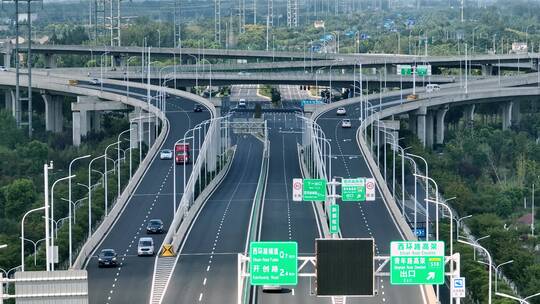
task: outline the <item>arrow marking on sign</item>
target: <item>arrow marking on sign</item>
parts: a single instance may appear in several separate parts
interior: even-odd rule
[[[435,279],[435,272],[429,272],[427,277],[426,280],[431,280]]]

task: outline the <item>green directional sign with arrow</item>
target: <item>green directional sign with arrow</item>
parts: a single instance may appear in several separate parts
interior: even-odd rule
[[[303,201],[326,201],[326,179],[303,179]]]
[[[444,242],[440,241],[397,241],[391,243],[391,250],[390,273],[392,285],[418,285],[431,284],[440,285],[444,283],[445,256],[444,255]]]
[[[342,179],[341,189],[342,191],[342,202],[357,202],[366,200],[366,196],[365,179],[363,178],[355,178],[353,179]]]

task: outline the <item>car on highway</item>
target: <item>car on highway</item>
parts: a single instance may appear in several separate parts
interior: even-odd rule
[[[154,243],[152,238],[150,237],[142,237],[139,239],[137,251],[138,256],[153,256],[154,254]]]
[[[247,106],[246,101],[245,99],[241,98],[240,100],[239,98],[238,107],[241,108],[245,108]]]
[[[163,233],[164,231],[164,225],[161,219],[151,219],[148,223],[147,227],[146,228],[146,232],[149,234],[154,233],[158,234],[159,233]]]
[[[414,94],[411,94],[407,96],[406,99],[408,101],[413,101],[418,99],[418,95]]]
[[[437,92],[441,90],[440,85],[436,84],[428,84],[426,87],[426,92],[428,93]]]
[[[4,66],[0,66],[0,71],[7,71],[7,68]]]
[[[341,127],[344,128],[350,128],[352,127],[351,120],[349,119],[343,119],[341,123]]]
[[[202,106],[197,104],[196,106],[195,104],[194,111],[195,112],[201,112],[203,111],[203,107]]]
[[[342,107],[341,107],[337,109],[336,113],[338,116],[342,116],[346,115],[346,109]]]
[[[247,76],[251,74],[251,73],[244,71],[242,71],[238,73],[238,75],[243,76]]]
[[[98,85],[100,84],[100,80],[96,78],[94,78],[90,80],[90,83],[93,85]]]
[[[98,257],[98,267],[116,266],[118,265],[117,256],[117,255],[114,249],[102,249],[99,254]]]
[[[160,151],[160,159],[163,160],[169,160],[173,158],[173,151],[169,149],[164,149]]]

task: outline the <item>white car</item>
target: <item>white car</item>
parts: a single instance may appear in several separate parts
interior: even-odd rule
[[[346,109],[342,107],[341,107],[337,109],[336,113],[338,116],[342,116],[346,115]]]
[[[0,71],[7,71],[7,68],[4,66],[0,66]]]
[[[343,119],[341,123],[341,127],[344,128],[350,128],[352,127],[351,120],[349,119]]]
[[[172,150],[166,149],[160,151],[160,159],[163,160],[171,160],[173,158],[173,154]]]
[[[139,239],[137,252],[138,256],[148,255],[153,257],[154,253],[154,243],[152,238],[150,237],[142,237]]]
[[[246,106],[246,100],[242,98],[242,99],[239,100],[238,105],[239,108],[245,108]]]
[[[96,78],[94,78],[90,80],[90,83],[93,85],[98,85],[100,84],[100,80]]]

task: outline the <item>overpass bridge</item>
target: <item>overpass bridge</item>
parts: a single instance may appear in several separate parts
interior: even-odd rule
[[[178,86],[214,85],[219,86],[242,84],[264,84],[275,85],[279,84],[302,85],[309,85],[330,86],[338,88],[350,88],[355,79],[358,87],[359,85],[359,76],[351,73],[343,73],[339,72],[329,73],[311,73],[293,72],[271,73],[251,73],[209,72],[210,65],[206,67],[204,72],[178,72],[174,74],[168,66],[163,74],[156,68],[152,69],[150,75],[152,83],[158,83],[160,79],[168,82],[170,86],[176,81]],[[100,79],[101,77],[110,79],[138,81],[146,81],[147,77],[147,73],[142,73],[136,69],[131,69],[130,72],[120,71],[100,71],[100,69],[93,69],[68,68],[66,69],[56,69],[50,70],[46,69],[37,70],[42,73],[82,76]],[[402,86],[406,88],[411,87],[414,80],[413,76],[381,75],[363,75],[362,82],[365,84],[364,88],[373,88],[378,87],[382,83],[388,87],[398,87]],[[427,77],[416,77],[415,81],[418,86],[428,83],[435,83],[444,84],[456,82],[456,76],[449,76],[434,75]],[[487,77],[471,76],[471,80],[478,79],[483,79]]]

